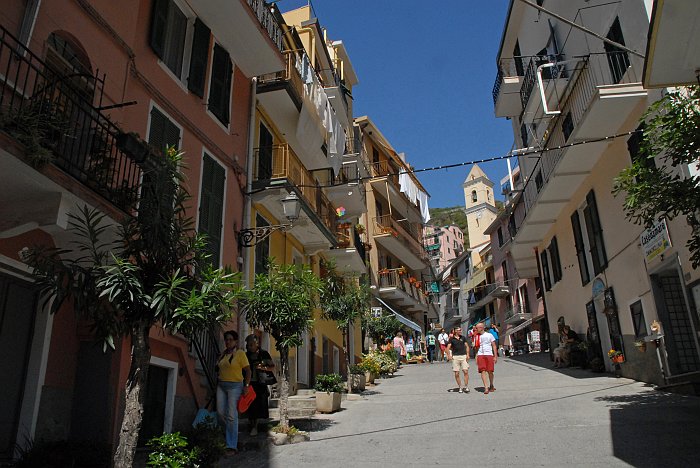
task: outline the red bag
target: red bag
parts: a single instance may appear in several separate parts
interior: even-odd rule
[[[245,413],[256,398],[256,394],[252,386],[248,386],[246,393],[245,389],[238,401],[237,408],[240,413]]]

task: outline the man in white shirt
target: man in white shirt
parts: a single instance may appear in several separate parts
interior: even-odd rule
[[[438,336],[438,342],[440,346],[440,352],[439,361],[447,361],[447,355],[446,350],[449,339],[449,336],[443,328]]]
[[[484,386],[484,395],[496,390],[494,386],[494,366],[497,361],[497,348],[495,339],[491,333],[485,333],[485,324],[483,322],[476,324],[476,329],[478,336],[478,349],[476,359],[478,371],[481,375]],[[487,383],[487,374],[488,376],[488,386]]]

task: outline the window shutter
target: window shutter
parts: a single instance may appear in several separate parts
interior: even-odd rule
[[[229,121],[229,103],[232,73],[232,66],[228,52],[217,44],[214,47],[212,70],[208,105],[209,109],[224,125],[228,125]]]
[[[583,285],[587,284],[590,280],[582,233],[580,222],[579,214],[576,210],[571,216],[571,220],[575,243],[576,253],[579,265],[580,274]]]
[[[204,92],[210,40],[210,29],[197,17],[194,26],[194,34],[192,46],[189,72],[188,83],[188,89],[198,96],[204,98]]]
[[[153,107],[151,111],[151,120],[148,139],[149,144],[158,151],[164,152],[167,147],[174,146],[179,149],[180,137],[180,129],[161,112],[157,108]]]
[[[551,284],[549,268],[548,260],[547,256],[547,252],[546,250],[540,253],[541,260],[541,264],[542,272],[544,278],[545,288],[547,291],[551,289]]]
[[[556,237],[553,237],[549,247],[549,254],[551,259],[552,267],[552,283],[554,284],[561,280],[562,276],[562,272],[558,249],[558,243]]]
[[[150,45],[158,57],[162,59],[164,52],[167,27],[167,18],[168,14],[169,0],[154,0],[153,5],[151,19]]]
[[[209,262],[215,267],[220,266],[221,238],[221,232],[223,217],[223,209],[225,178],[225,169],[207,155],[204,155],[203,162],[203,171],[200,195],[199,231],[207,235],[207,245],[210,256]]]
[[[169,23],[167,28],[166,41],[164,52],[163,61],[176,76],[181,79],[183,72],[183,59],[185,47],[185,42],[188,25],[188,21],[186,16],[180,9],[173,5],[169,12]]]
[[[596,275],[603,271],[607,265],[607,259],[605,249],[603,242],[602,231],[594,192],[592,190],[586,195],[587,206],[584,212],[587,230],[589,237],[592,258],[593,260],[594,274]]]

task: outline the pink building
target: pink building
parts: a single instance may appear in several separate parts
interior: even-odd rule
[[[430,225],[424,226],[424,245],[429,256],[432,266],[438,272],[444,270],[447,266],[451,262],[464,251],[464,237],[463,233],[459,227],[455,225],[444,226],[442,227]]]

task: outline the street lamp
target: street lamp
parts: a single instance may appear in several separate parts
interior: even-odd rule
[[[238,232],[238,239],[240,247],[249,247],[254,246],[259,242],[267,238],[275,231],[285,231],[292,227],[293,223],[298,220],[301,208],[301,201],[293,190],[284,198],[279,201],[282,204],[283,214],[290,223],[284,224],[263,226],[249,229],[243,229]]]

